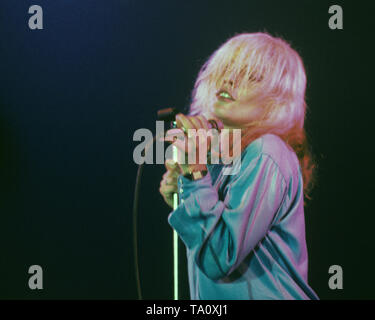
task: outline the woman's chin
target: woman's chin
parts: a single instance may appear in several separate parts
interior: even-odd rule
[[[229,118],[229,112],[227,108],[224,107],[226,106],[220,105],[215,105],[213,109],[213,113],[214,117],[218,118],[219,120],[224,121]]]
[[[233,118],[233,112],[232,112],[224,105],[215,105],[213,109],[213,117],[216,118],[222,122],[225,128],[238,128],[242,125],[240,125],[241,120]]]
[[[215,118],[223,123],[224,128],[238,128],[239,126],[237,122],[232,120],[230,117],[225,117],[220,115],[216,115],[215,113]]]

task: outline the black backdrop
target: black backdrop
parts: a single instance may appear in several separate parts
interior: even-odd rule
[[[154,131],[156,110],[170,106],[186,107],[197,72],[204,61],[226,39],[240,32],[265,31],[288,40],[301,54],[305,62],[308,79],[307,100],[309,111],[306,124],[319,165],[319,179],[310,204],[306,209],[306,224],[309,253],[309,282],[322,299],[375,298],[372,267],[374,247],[373,236],[372,182],[373,178],[371,131],[372,87],[370,61],[373,56],[367,44],[373,41],[371,1],[297,1],[285,0],[233,1],[55,0],[17,1],[1,0],[0,8],[0,298],[33,299],[119,298],[137,299],[133,266],[131,209],[136,168],[131,155],[136,144],[131,137],[137,128],[148,128]],[[148,299],[171,299],[173,291],[172,266],[172,233],[167,221],[168,209],[157,192],[163,169],[162,164],[145,167],[139,215],[140,267],[144,297]],[[344,11],[344,30],[329,30],[328,25],[328,7],[333,4],[340,4]],[[44,289],[31,291],[28,287],[28,267],[35,264],[42,266],[44,273]],[[44,12],[44,29],[31,31],[28,27],[28,7],[34,4],[40,5]],[[328,267],[337,264],[343,267],[344,273],[344,290],[328,289]],[[188,299],[186,272],[183,255],[181,261],[181,296]]]

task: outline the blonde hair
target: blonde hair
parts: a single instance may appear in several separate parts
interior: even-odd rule
[[[255,139],[264,134],[271,133],[278,135],[289,145],[294,149],[300,161],[301,169],[303,175],[305,196],[310,199],[308,194],[312,186],[314,165],[304,129],[304,122],[306,110],[305,96],[306,82],[306,74],[302,60],[298,53],[283,39],[273,37],[266,33],[242,33],[229,39],[213,53],[202,67],[197,78],[192,95],[192,102],[190,108],[190,115],[201,114],[209,118],[213,115],[213,106],[216,101],[216,93],[221,88],[225,81],[229,82],[236,96],[245,98],[251,105],[261,109],[261,117],[247,124],[243,133],[242,146],[245,147]]]

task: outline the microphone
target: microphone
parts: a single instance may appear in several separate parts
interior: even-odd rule
[[[164,109],[158,110],[157,115],[158,120],[163,121],[170,122],[174,122],[175,120],[176,115],[179,113],[177,108],[166,108]],[[210,119],[208,120],[209,124],[209,129],[215,129],[219,131],[220,132],[224,127],[223,123],[221,121],[214,119]]]
[[[176,121],[175,120],[175,118],[178,113],[178,110],[175,108],[164,108],[166,109],[161,109],[157,111],[157,119],[161,121],[170,122]]]

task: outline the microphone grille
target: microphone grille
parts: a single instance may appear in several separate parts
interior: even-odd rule
[[[157,119],[161,121],[170,122],[174,121],[175,119],[175,117],[178,112],[179,111],[175,108],[167,108],[159,110],[158,109],[157,115]]]

